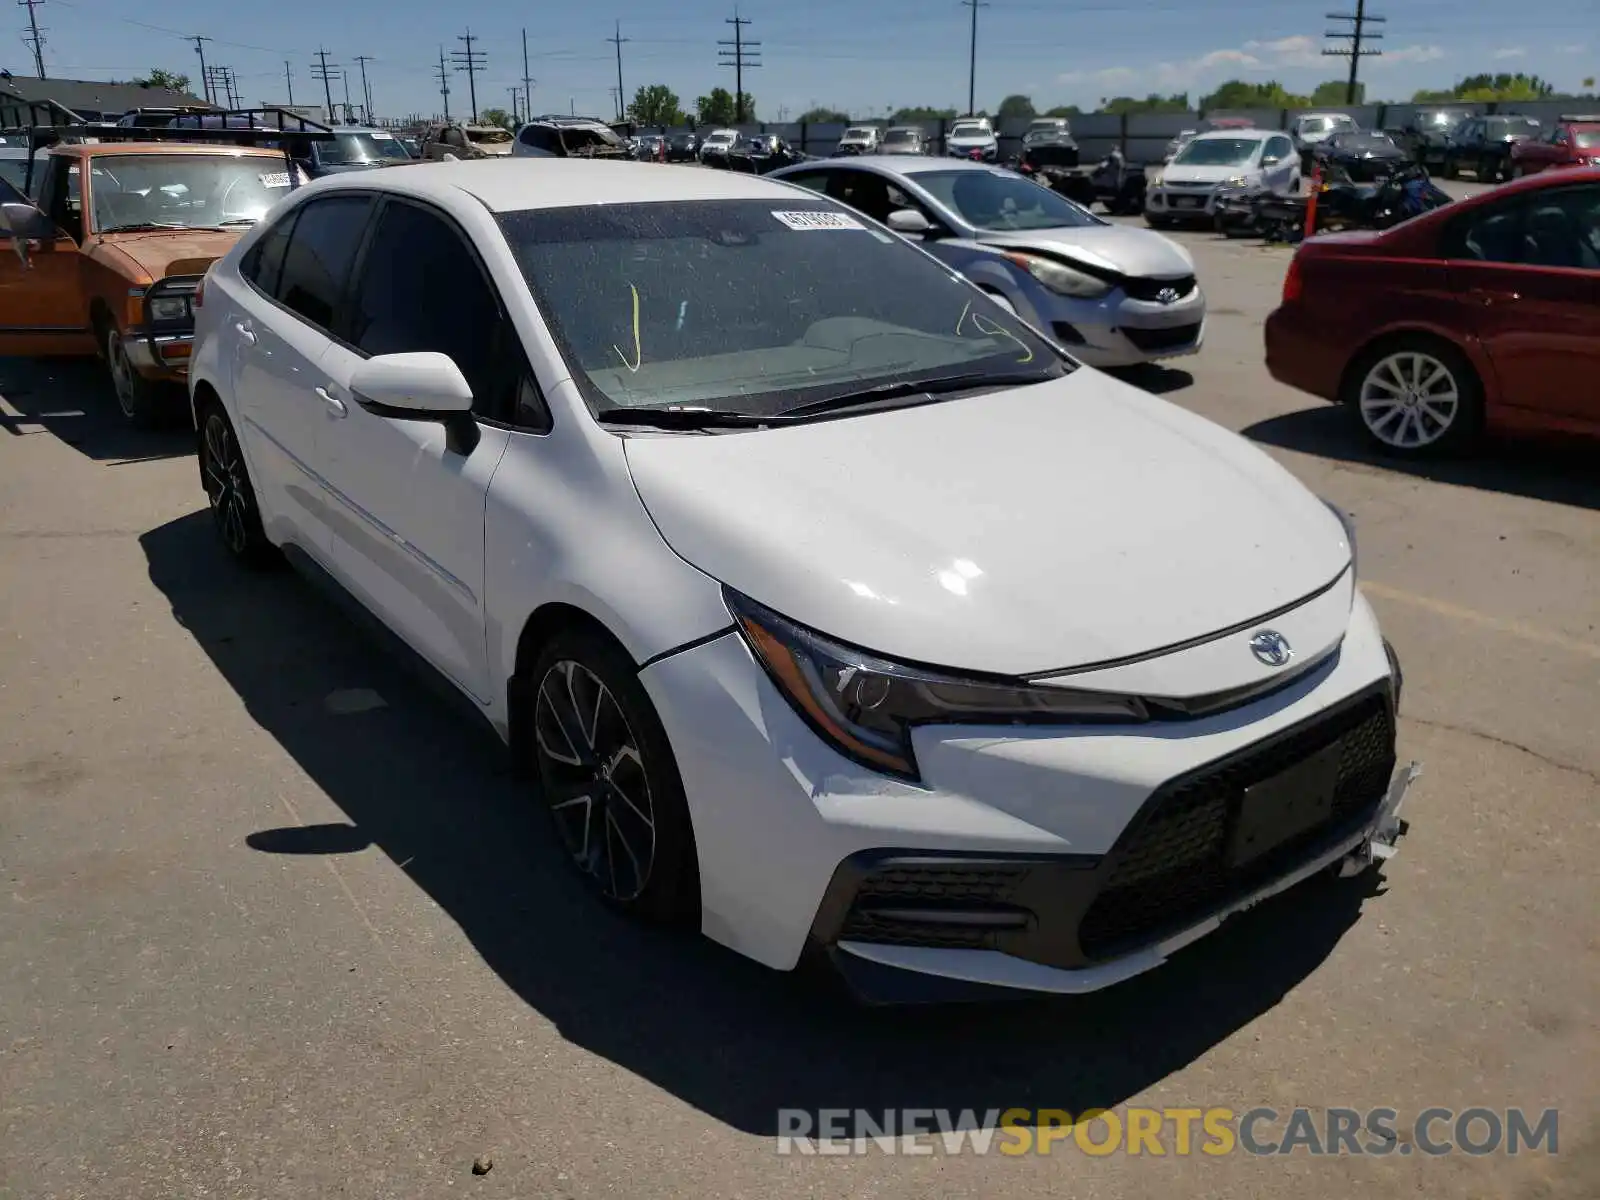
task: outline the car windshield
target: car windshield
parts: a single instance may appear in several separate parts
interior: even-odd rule
[[[1331,128],[1333,123],[1330,118],[1324,117],[1303,118],[1301,124],[1303,132],[1312,133],[1321,132]]]
[[[1462,114],[1445,110],[1440,111],[1429,111],[1419,114],[1417,120],[1418,126],[1444,129],[1452,128],[1463,119]]]
[[[473,143],[483,145],[507,144],[513,140],[510,133],[503,129],[469,129],[466,134]]]
[[[692,145],[695,139],[694,134],[675,134],[671,140],[671,144],[677,148],[684,148]]]
[[[891,129],[884,136],[885,143],[908,143],[920,139],[920,132],[913,130]]]
[[[0,177],[19,194],[25,193],[26,187],[27,162],[26,158],[5,158],[0,160]]]
[[[958,123],[952,128],[950,137],[987,137],[991,131],[985,126],[978,123]]]
[[[1586,129],[1577,129],[1572,131],[1572,141],[1575,146],[1587,149],[1600,148],[1600,126]]]
[[[1050,189],[1006,171],[974,170],[923,171],[914,176],[915,182],[968,223],[980,229],[999,231],[1098,226],[1106,223]]]
[[[368,133],[338,132],[332,140],[317,144],[317,154],[322,163],[330,165],[352,165],[381,162],[392,159],[403,159],[408,157],[404,149],[397,140],[386,135],[381,141]]]
[[[1239,166],[1250,163],[1263,143],[1255,138],[1203,137],[1189,142],[1174,159],[1174,164],[1201,166]]]
[[[846,130],[843,136],[845,140],[870,140],[873,135],[873,130],[867,128],[857,127],[853,127]]]
[[[255,223],[278,200],[289,193],[290,181],[284,159],[275,155],[208,155],[161,154],[105,156],[95,164],[89,216],[91,230],[102,233],[124,228],[211,228]]]
[[[1371,133],[1352,132],[1337,135],[1331,140],[1337,149],[1357,152],[1376,151],[1394,148],[1394,144],[1387,136],[1380,133]]]
[[[1539,122],[1535,119],[1520,117],[1510,117],[1499,119],[1491,125],[1491,131],[1496,136],[1536,136],[1540,131],[1541,127]]]
[[[636,203],[533,210],[500,215],[499,221],[518,265],[592,408],[692,406],[748,415],[771,415],[825,398],[936,375],[1004,381],[1024,372],[1044,379],[1071,370],[1072,363],[954,273],[895,236],[876,230],[828,201],[776,196],[761,200]]]

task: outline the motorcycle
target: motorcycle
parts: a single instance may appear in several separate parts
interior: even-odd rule
[[[1371,184],[1356,183],[1337,168],[1317,186],[1314,232],[1330,232],[1349,229],[1387,229],[1409,218],[1451,203],[1451,198],[1431,182],[1425,169],[1410,163]],[[1228,238],[1259,237],[1269,241],[1296,242],[1304,238],[1309,197],[1278,194],[1258,186],[1221,189],[1214,204],[1216,230]]]
[[[1037,169],[1038,173],[1054,190],[1083,207],[1091,209],[1097,201],[1112,215],[1133,215],[1143,212],[1148,181],[1144,167],[1128,165],[1120,150],[1114,150],[1092,168],[1067,168],[1046,166]],[[1024,169],[1029,166],[1026,153],[1021,164]]]

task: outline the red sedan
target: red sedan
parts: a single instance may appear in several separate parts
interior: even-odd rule
[[[1427,213],[1385,231],[1325,234],[1302,243],[1287,272],[1282,302],[1265,323],[1266,365],[1275,379],[1326,399],[1347,403],[1372,439],[1394,454],[1418,456],[1464,449],[1482,433],[1559,432],[1600,437],[1600,168],[1541,173]]]
[[[1537,173],[1547,168],[1600,165],[1600,115],[1583,116],[1563,114],[1544,136],[1516,143],[1511,150],[1511,170],[1514,178]]]

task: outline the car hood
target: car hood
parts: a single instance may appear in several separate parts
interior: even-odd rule
[[[1260,168],[1254,165],[1210,166],[1173,163],[1166,166],[1162,179],[1162,183],[1190,183],[1219,184],[1231,178],[1240,176],[1251,177],[1260,174]]]
[[[1053,253],[1099,269],[1139,277],[1180,277],[1194,274],[1195,268],[1191,255],[1174,241],[1160,234],[1133,226],[1107,224],[1102,226],[1072,227],[1009,233],[981,232],[976,239],[987,245]]]
[[[977,133],[962,135],[951,135],[946,139],[947,145],[966,145],[979,146],[991,144],[997,141],[996,135]]]
[[[202,274],[216,260],[226,254],[245,231],[246,227],[223,230],[167,230],[104,234],[96,240],[101,257],[131,278],[141,273],[156,281],[166,276]]]
[[[940,403],[776,429],[711,435],[639,435],[624,441],[636,489],[663,537],[687,563],[782,614],[843,641],[898,659],[966,670],[1023,676],[1143,654],[1255,620],[1305,598],[1336,579],[1351,561],[1342,526],[1327,508],[1264,452],[1216,425],[1087,367],[1054,382]]]

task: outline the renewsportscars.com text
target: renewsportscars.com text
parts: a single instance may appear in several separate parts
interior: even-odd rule
[[[1292,1155],[1478,1155],[1558,1152],[1558,1110],[1429,1107],[1404,1122],[1393,1107],[1278,1110],[1264,1106],[1239,1112],[1219,1107],[1092,1109],[1075,1115],[1063,1109],[949,1110],[780,1109],[776,1150],[782,1155],[943,1154],[1008,1155],[1076,1153],[1097,1157],[1118,1154],[1159,1156]]]

